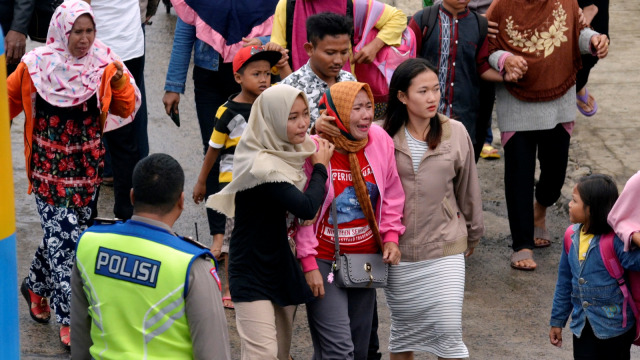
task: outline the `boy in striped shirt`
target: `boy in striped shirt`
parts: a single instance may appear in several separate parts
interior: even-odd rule
[[[206,189],[206,180],[219,155],[220,157],[219,191],[232,181],[233,159],[235,149],[247,124],[253,103],[259,95],[271,85],[271,68],[279,65],[287,59],[281,51],[265,50],[280,46],[270,43],[265,46],[253,46],[242,48],[234,57],[233,64],[234,78],[241,87],[241,92],[231,96],[228,101],[219,107],[216,115],[214,128],[200,173],[193,190],[193,199],[197,204],[204,200]],[[213,234],[213,240],[210,251],[219,260],[223,259],[228,251],[228,242],[225,247],[225,234]],[[227,281],[224,288],[223,303],[226,308],[233,308]],[[232,219],[226,219],[225,233],[229,232],[233,227]],[[228,258],[225,262],[225,272],[228,265]]]

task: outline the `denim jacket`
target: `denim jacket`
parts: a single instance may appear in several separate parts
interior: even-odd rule
[[[627,305],[627,326],[623,328],[623,295],[615,279],[611,277],[603,263],[599,246],[600,236],[596,235],[592,240],[587,251],[585,259],[581,265],[578,258],[579,240],[582,224],[575,224],[572,242],[568,255],[563,248],[558,271],[558,277],[554,297],[550,323],[552,327],[564,327],[570,314],[572,319],[570,327],[575,336],[580,337],[585,324],[585,319],[588,319],[596,337],[600,339],[612,338],[623,334],[636,325],[631,307]],[[614,249],[623,268],[635,271],[640,271],[640,251],[634,251],[624,252],[624,243],[616,236],[614,240]]]
[[[212,71],[217,71],[220,59],[219,53],[208,44],[197,38],[195,26],[187,24],[178,17],[174,35],[174,39],[164,90],[183,94],[185,89],[185,84],[192,50],[194,50],[194,65]],[[269,35],[264,37],[258,37],[263,44],[268,43],[270,39]]]

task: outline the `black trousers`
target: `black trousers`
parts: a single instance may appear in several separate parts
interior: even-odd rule
[[[134,123],[130,123],[120,128],[105,133],[105,138],[108,143],[112,161],[112,168],[114,180],[114,203],[113,212],[116,217],[122,219],[129,219],[133,213],[133,207],[130,200],[130,191],[132,187],[132,178],[133,170],[138,161],[138,146],[135,137]]]
[[[595,66],[598,61],[597,57],[590,54],[584,54],[581,56],[582,60],[582,68],[578,72],[576,76],[576,91],[579,91],[587,84],[591,69]]]
[[[550,206],[558,200],[565,178],[568,156],[570,136],[560,123],[553,129],[545,130],[516,132],[503,146],[504,150],[505,170],[504,180],[505,184],[505,194],[510,228],[513,241],[513,250],[518,251],[525,248],[530,249],[534,248],[533,229],[533,194],[535,185],[535,198],[537,202],[546,207]],[[534,180],[536,164],[536,154],[540,164],[540,177],[538,183],[534,185]]]
[[[105,133],[105,137],[111,157],[111,164],[114,180],[114,214],[117,218],[128,219],[133,215],[133,207],[130,201],[130,191],[132,187],[132,175],[135,166],[140,159],[148,155],[147,118],[147,111],[145,102],[143,73],[144,65],[144,56],[124,61],[125,66],[128,68],[141,92],[142,96],[142,104],[138,110],[133,122],[122,127]]]
[[[595,335],[588,319],[579,338],[573,335],[573,351],[575,360],[630,360],[630,350],[635,334],[635,326],[625,333],[616,337],[607,339],[598,339]]]
[[[475,135],[475,141],[473,146],[474,150],[475,162],[478,162],[487,134],[487,130],[491,125],[492,114],[495,101],[495,83],[482,80],[480,80],[480,90],[479,94],[480,105],[476,124]]]

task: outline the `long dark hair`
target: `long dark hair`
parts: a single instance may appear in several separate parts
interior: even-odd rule
[[[585,176],[579,179],[576,185],[577,189],[586,211],[588,206],[588,218],[585,225],[583,223],[583,230],[587,233],[598,235],[604,234],[613,231],[607,221],[608,214],[618,198],[618,190],[615,182],[611,177],[601,174],[594,174],[589,176]]]
[[[424,72],[432,72],[437,75],[437,70],[428,60],[421,58],[413,58],[405,61],[397,67],[390,82],[388,103],[383,126],[384,130],[392,137],[398,132],[401,127],[407,123],[409,118],[406,106],[397,98],[400,91],[406,93],[414,78]],[[434,149],[439,145],[442,135],[442,128],[438,114],[430,119],[430,129],[425,139],[430,149]]]

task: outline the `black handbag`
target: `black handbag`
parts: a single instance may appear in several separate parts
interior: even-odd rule
[[[346,254],[340,255],[336,204],[335,205],[335,198],[332,202],[332,215],[334,231],[335,247],[335,260],[332,267],[333,280],[336,286],[343,288],[381,288],[386,286],[388,275],[388,264],[383,262],[382,254],[378,253],[372,254]]]

